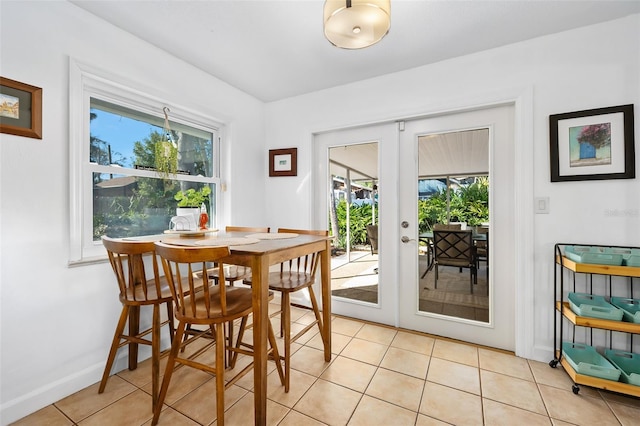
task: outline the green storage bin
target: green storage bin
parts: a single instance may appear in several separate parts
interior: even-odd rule
[[[614,381],[618,381],[622,372],[612,365],[605,357],[601,355],[592,347],[587,345],[569,342],[562,342],[562,352],[564,357],[575,371],[579,374],[591,376]]]
[[[565,247],[565,256],[569,259],[573,261],[578,263],[582,263],[582,255],[586,253],[598,253],[598,247],[586,246],[575,246],[569,245]]]
[[[608,349],[605,352],[605,357],[617,368],[621,371],[620,381],[638,386],[640,386],[640,354]]]
[[[623,310],[623,317],[625,321],[635,323],[640,323],[640,299],[634,299],[619,297],[611,297],[611,304]]]
[[[608,248],[602,248],[590,246],[565,246],[565,256],[570,259],[578,263],[584,263],[605,265],[618,266],[622,265],[624,255],[630,255],[630,251],[628,250]]]
[[[632,254],[631,255],[625,258],[624,259],[624,264],[625,266],[634,267],[640,267],[640,255]]]
[[[609,303],[601,296],[594,295],[583,293],[577,293],[569,292],[568,297],[571,310],[575,313],[580,316],[619,321],[623,319],[623,310]]]

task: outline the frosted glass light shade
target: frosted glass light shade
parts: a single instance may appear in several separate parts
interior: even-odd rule
[[[335,46],[347,49],[358,49],[370,46],[378,42],[388,33],[390,26],[390,0],[326,0],[324,7],[324,32],[327,39]]]

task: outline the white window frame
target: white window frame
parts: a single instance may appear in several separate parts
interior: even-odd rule
[[[160,115],[165,107],[170,107],[171,120],[211,132],[213,136],[213,177],[178,175],[171,179],[214,184],[215,191],[211,194],[215,198],[216,216],[221,213],[220,147],[225,127],[219,122],[210,117],[132,88],[127,85],[122,78],[98,70],[71,59],[70,63],[69,126],[70,155],[69,172],[70,195],[69,214],[70,237],[69,254],[69,266],[73,266],[102,262],[106,259],[106,253],[101,241],[93,241],[93,172],[114,173],[114,167],[89,163],[90,113],[90,99],[96,98],[152,115]],[[160,177],[155,171],[126,169],[126,174],[142,177]]]

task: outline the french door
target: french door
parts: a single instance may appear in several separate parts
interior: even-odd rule
[[[514,160],[513,106],[500,106],[404,122],[404,129],[399,132],[399,190],[398,199],[401,236],[397,245],[399,258],[398,268],[399,326],[483,345],[511,350],[515,349],[514,320],[515,243],[514,222],[515,209],[513,176]],[[477,180],[477,176],[486,174],[489,184],[489,220],[482,223],[483,234],[479,233],[480,224],[471,217],[461,223],[479,240],[489,244],[487,260],[475,264],[474,268],[462,268],[437,265],[433,258],[434,254],[433,242],[422,234],[423,248],[419,247],[421,239],[418,217],[418,181],[426,177],[438,177],[448,185],[456,181],[460,186],[457,190],[447,187],[446,192],[463,191],[462,182]],[[439,145],[429,151],[424,149],[437,141]],[[451,204],[450,209],[457,208],[448,194],[447,202]],[[439,276],[439,283],[434,287],[435,276]],[[475,278],[471,271],[478,266]]]
[[[396,326],[398,297],[396,282],[397,276],[398,260],[393,246],[398,238],[396,226],[398,212],[395,197],[397,185],[397,141],[398,135],[395,124],[385,123],[358,128],[335,131],[314,135],[314,162],[317,166],[314,201],[315,226],[321,229],[330,229],[329,218],[330,203],[334,202],[330,194],[334,189],[333,175],[339,174],[341,179],[346,179],[348,174],[366,175],[376,182],[377,214],[377,223],[379,232],[378,253],[372,256],[378,261],[374,278],[377,284],[376,295],[368,300],[362,300],[358,297],[339,297],[340,291],[332,286],[332,312],[351,317]],[[360,153],[337,160],[342,149]],[[366,167],[358,166],[366,156],[371,164]],[[333,269],[332,278],[340,273],[340,269]],[[332,170],[333,165],[340,165],[340,171]],[[367,147],[366,151],[357,149],[360,147]]]
[[[378,253],[378,295],[374,303],[335,297],[332,301],[332,311],[338,314],[510,350],[514,350],[514,230],[513,139],[513,106],[501,106],[484,109],[450,114],[401,122],[392,122],[315,134],[314,139],[314,227],[329,229],[328,208],[333,188],[331,180],[330,151],[335,148],[361,144],[377,145],[378,213],[379,236]],[[428,135],[467,132],[473,133],[477,130],[487,134],[486,162],[490,185],[489,209],[490,218],[489,222],[491,249],[487,265],[489,271],[482,294],[478,288],[474,288],[475,295],[461,294],[462,299],[481,295],[486,299],[487,315],[479,319],[424,310],[425,282],[436,272],[432,269],[425,275],[424,265],[432,258],[428,248],[421,241],[418,219],[418,182],[421,176],[419,160],[421,140]],[[471,293],[467,283],[466,290]]]

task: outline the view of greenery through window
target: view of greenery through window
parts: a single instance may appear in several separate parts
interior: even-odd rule
[[[447,223],[447,216],[449,215],[448,222],[464,222],[469,226],[477,226],[489,221],[489,179],[487,175],[478,177],[450,178],[449,209],[447,209],[447,191],[446,178],[438,179],[421,180],[420,188],[432,188],[420,193],[418,204],[419,233],[431,231],[435,223]],[[374,210],[370,201],[366,203],[352,203],[349,210],[351,247],[368,244],[366,232],[366,226],[372,223],[372,215],[375,210],[375,223],[377,223],[378,203],[376,199]],[[343,198],[336,200],[336,212],[339,232],[336,247],[346,248],[346,229],[347,223],[346,200]]]
[[[214,135],[212,131],[208,131],[180,123],[170,122],[170,130],[164,129],[164,119],[100,100],[91,98],[89,159],[93,177],[93,239],[98,240],[100,236],[123,237],[154,234],[160,233],[167,229],[171,217],[175,215],[176,201],[174,197],[178,191],[191,188],[200,189],[204,185],[210,185],[212,195],[216,193],[215,179],[201,179],[214,177]],[[178,175],[165,177],[156,173],[155,145],[167,139],[177,147]],[[207,205],[209,214],[215,221],[215,196],[210,196]]]

